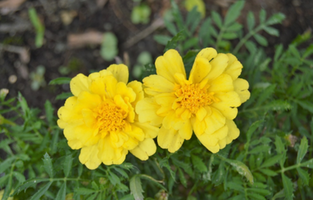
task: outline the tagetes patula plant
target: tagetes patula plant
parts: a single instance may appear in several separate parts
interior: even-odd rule
[[[248,90],[249,85],[247,81],[238,77],[241,73],[243,66],[234,55],[230,54],[218,53],[214,48],[205,48],[198,53],[196,57],[190,73],[189,79],[186,79],[186,74],[183,62],[181,57],[177,51],[172,49],[167,51],[163,56],[158,57],[155,63],[157,75],[151,75],[143,79],[144,89],[146,93],[149,97],[142,100],[137,104],[136,109],[139,115],[139,121],[143,123],[151,122],[153,124],[160,127],[157,140],[160,147],[166,149],[170,152],[175,152],[180,148],[185,140],[189,140],[194,132],[198,139],[207,149],[213,153],[217,152],[238,137],[240,132],[233,120],[236,116],[238,112],[237,108],[251,96]]]
[[[96,169],[102,162],[106,165],[116,164],[120,164],[124,162],[126,155],[130,152],[135,156],[141,160],[146,160],[156,152],[156,146],[153,140],[157,135],[158,128],[147,123],[139,123],[135,109],[136,103],[144,98],[144,93],[142,87],[142,83],[135,81],[128,83],[128,78],[129,74],[127,66],[122,64],[118,65],[111,65],[105,70],[95,73],[90,74],[88,77],[80,73],[70,81],[70,87],[71,91],[74,96],[70,97],[66,100],[65,105],[58,110],[58,126],[64,130],[64,135],[68,141],[68,145],[73,149],[81,149],[79,157],[80,162],[85,165],[90,169]]]

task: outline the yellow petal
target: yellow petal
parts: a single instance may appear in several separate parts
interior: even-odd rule
[[[114,164],[118,164],[122,163],[125,159],[128,151],[122,147],[118,148],[114,148],[111,143],[110,138],[110,136],[108,136],[99,141],[98,145],[99,151],[99,157],[104,164],[109,165]]]
[[[164,116],[169,112],[172,110],[172,106],[174,102],[177,97],[172,93],[163,93],[155,96],[155,100],[157,104],[161,105],[159,109],[157,110],[157,114],[160,116]]]
[[[153,126],[148,123],[135,123],[133,124],[137,126],[141,129],[142,129],[145,135],[145,138],[155,138],[157,135],[159,130],[160,129],[155,126]]]
[[[143,141],[135,148],[129,151],[132,153],[132,154],[141,160],[146,160],[152,155],[156,152],[156,146],[154,141],[153,140],[153,139],[148,138]]]
[[[90,84],[87,77],[86,76],[82,74],[79,74],[73,78],[70,82],[70,87],[71,91],[74,96],[78,96],[82,91],[89,91],[89,84]]]
[[[157,58],[155,63],[157,74],[164,77],[165,78],[169,81],[173,83],[175,83],[175,81],[174,74],[179,73],[183,74],[186,80],[186,75],[185,70],[182,59],[178,52],[176,50],[172,49],[170,49],[162,56],[160,56]]]
[[[106,94],[106,88],[105,84],[104,79],[98,78],[96,80],[95,78],[92,82],[91,80],[90,89],[90,91],[95,94],[98,94],[102,96]]]
[[[102,101],[102,99],[99,95],[95,94],[92,94],[86,91],[82,91],[78,97],[77,101],[79,104],[78,106],[81,108],[85,108],[94,109],[100,105]]]
[[[119,82],[125,82],[123,83],[127,84],[129,75],[129,71],[127,66],[123,64],[118,64],[120,65],[114,64],[110,65],[107,69],[109,71],[110,71],[117,80]]]
[[[163,121],[163,125],[164,127],[169,129],[170,128],[174,127],[176,123],[180,122],[181,121],[183,120],[179,118],[178,118],[175,113],[176,112],[171,111],[173,112],[169,112],[166,116]]]
[[[193,65],[192,69],[190,73],[189,80],[193,83],[199,83],[208,75],[211,70],[211,65],[209,62],[212,58],[216,57],[217,53],[215,49],[211,48],[206,48],[202,50],[201,50],[198,54]]]
[[[109,99],[111,99],[116,95],[117,87],[117,83],[118,83],[115,77],[111,75],[110,76],[106,76],[103,80],[105,87],[105,97]]]
[[[136,97],[135,101],[132,102],[133,107],[135,107],[135,105],[136,105],[138,101],[142,100],[144,97],[144,93],[142,85],[143,84],[137,81],[133,81],[127,84],[127,86],[131,88],[132,88],[136,95]]]
[[[157,140],[160,147],[164,149],[168,149],[169,152],[173,153],[177,151],[182,145],[184,141],[184,140],[176,130],[172,129],[167,129],[162,126],[159,132],[159,134]]]
[[[88,109],[82,109],[82,113],[83,119],[85,123],[85,125],[91,128],[95,128],[97,121],[94,115],[94,112],[92,110]]]
[[[132,90],[132,88],[127,87],[125,83],[121,82],[118,82],[116,86],[116,92],[114,92],[118,95],[121,95],[123,99],[127,99],[129,101],[127,102],[131,102],[135,101],[136,97],[136,93]]]
[[[189,140],[191,138],[192,134],[192,127],[190,121],[191,120],[187,120],[185,121],[184,121],[182,125],[181,125],[179,130],[178,132],[181,138],[186,139],[184,140]]]
[[[131,137],[129,137],[127,141],[123,144],[123,148],[128,149],[126,150],[131,150],[137,147],[139,143],[140,142],[136,139]]]
[[[148,95],[152,95],[153,96],[160,93],[169,93],[173,92],[174,86],[175,85],[164,77],[159,75],[150,75],[150,76],[143,79],[144,86],[146,86],[145,91]]]
[[[197,119],[200,121],[202,121],[207,114],[207,110],[203,107],[199,108],[199,109],[196,114]]]
[[[221,75],[224,71],[228,64],[228,56],[226,54],[220,53],[210,62],[211,66],[211,70],[209,74],[204,78],[206,78],[210,80],[213,80]]]
[[[241,102],[242,103],[246,101],[250,98],[250,92],[248,91],[249,85],[249,84],[246,80],[239,78],[234,81],[234,88],[235,90],[238,94],[240,98]]]
[[[240,133],[240,132],[235,123],[233,122],[235,121],[230,120],[226,120],[226,124],[228,127],[229,131],[227,137],[228,140],[230,140],[230,142],[227,141],[227,144],[231,142],[233,140],[239,137]]]
[[[234,86],[232,78],[228,75],[226,74],[222,74],[213,81],[210,84],[209,91],[212,92],[228,92],[234,90]]]
[[[229,62],[227,67],[224,72],[224,73],[229,75],[231,76],[233,80],[237,79],[238,77],[241,73],[243,67],[241,63],[239,62],[235,56],[229,53],[227,55],[229,59]]]
[[[207,127],[205,131],[206,133],[211,134],[213,133],[225,125],[226,121],[225,115],[224,117],[221,112],[216,109],[212,107],[211,106],[211,111],[212,111],[211,115],[207,115],[204,120],[205,120],[206,126]]]
[[[94,146],[87,147],[83,147],[81,150],[79,157],[79,159],[81,163],[86,165],[87,168],[92,170],[98,168],[98,167],[101,163],[101,161],[98,157],[98,153],[99,151],[97,145],[92,145]]]
[[[235,118],[237,115],[238,111],[236,107],[239,107],[241,103],[239,96],[235,91],[230,91],[232,92],[223,93],[219,93],[215,95],[220,101],[221,102],[213,103],[211,106],[215,108],[221,112],[226,118],[231,120]]]
[[[136,138],[137,140],[142,141],[145,137],[145,135],[142,129],[133,124],[131,126],[131,131],[130,131],[126,133],[132,137]]]
[[[163,120],[163,118],[162,118],[157,115],[156,116],[156,112],[159,108],[159,104],[158,106],[154,101],[153,98],[145,98],[143,99],[137,103],[135,110],[138,115],[139,122],[145,123],[143,122],[149,122],[153,125],[155,125],[157,126],[161,124]]]
[[[199,120],[195,117],[194,116],[191,120],[193,129],[196,134],[200,135],[202,134],[206,131],[207,127],[205,121],[201,121]]]

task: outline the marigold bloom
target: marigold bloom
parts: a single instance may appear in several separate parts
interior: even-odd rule
[[[71,80],[70,85],[71,91],[74,96],[70,97],[66,100],[65,105],[58,110],[58,126],[64,130],[64,135],[68,141],[68,145],[73,149],[81,149],[79,160],[90,169],[96,169],[102,162],[107,165],[116,164],[121,164],[124,160],[129,151],[138,158],[142,160],[147,160],[149,156],[153,155],[156,150],[156,146],[153,140],[157,135],[158,128],[147,123],[139,123],[138,118],[134,108],[138,101],[143,100],[144,96],[141,82],[133,81],[127,84],[128,80],[128,66],[122,65],[112,65],[105,70],[90,74],[87,78],[84,74],[79,74]]]
[[[136,110],[139,114],[139,122],[148,122],[161,127],[159,131],[157,140],[160,147],[167,149],[171,152],[175,152],[180,148],[184,141],[190,139],[193,131],[202,144],[213,153],[217,152],[239,136],[239,130],[233,120],[237,114],[237,108],[251,96],[248,90],[249,85],[247,81],[237,77],[241,74],[242,64],[231,54],[217,53],[215,49],[211,48],[205,48],[199,52],[196,57],[188,81],[186,78],[186,74],[181,56],[176,50],[169,50],[162,56],[158,57],[155,63],[156,67],[157,75],[151,75],[143,79],[145,93],[151,96],[142,100],[136,105]]]

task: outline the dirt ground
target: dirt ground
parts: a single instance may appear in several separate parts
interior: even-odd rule
[[[87,74],[91,71],[97,71],[105,68],[116,61],[107,62],[100,55],[100,45],[92,44],[77,48],[71,39],[72,34],[95,33],[94,39],[103,33],[109,31],[113,32],[118,37],[118,56],[122,59],[128,56],[130,68],[135,64],[138,54],[143,51],[148,51],[155,58],[162,53],[164,47],[156,43],[153,39],[154,34],[165,32],[165,28],[159,23],[164,11],[170,7],[170,0],[145,0],[151,9],[150,22],[146,25],[134,25],[130,20],[131,11],[135,3],[131,0],[23,0],[1,0],[0,5],[0,88],[6,88],[10,90],[9,97],[15,97],[19,91],[27,100],[30,106],[42,108],[48,98],[57,108],[65,102],[61,100],[55,100],[55,96],[63,92],[68,92],[69,88],[65,86],[51,86],[47,84],[51,80],[63,76],[60,71],[63,65],[69,67],[71,72],[65,76],[73,77],[78,73]],[[273,49],[274,45],[281,43],[287,45],[299,34],[309,31],[313,28],[313,0],[247,0],[240,19],[244,25],[248,11],[254,11],[257,20],[258,13],[262,8],[266,10],[268,16],[278,12],[283,12],[286,16],[283,24],[274,26],[280,30],[280,37],[273,37],[263,33],[269,42],[269,50]],[[35,31],[29,20],[28,9],[34,7],[45,27],[44,43],[42,47],[36,49],[35,42]],[[213,10],[225,15],[229,7],[235,0],[203,0],[206,4],[206,10],[207,16]],[[45,70],[44,76],[45,84],[35,91],[30,87],[33,79],[31,74],[35,72],[38,66],[42,66]],[[180,6],[183,1],[177,1]]]

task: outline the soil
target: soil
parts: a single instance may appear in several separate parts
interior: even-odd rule
[[[143,25],[135,25],[130,20],[130,14],[136,1],[125,0],[27,0],[13,10],[0,6],[0,87],[9,89],[9,97],[16,97],[18,92],[21,92],[28,102],[29,106],[42,108],[46,100],[50,100],[56,108],[62,105],[64,101],[55,99],[56,95],[69,91],[68,86],[53,86],[46,84],[54,78],[65,76],[72,77],[79,73],[87,74],[93,71],[98,71],[119,60],[127,61],[128,56],[130,67],[134,65],[140,52],[147,51],[155,58],[163,53],[164,46],[157,44],[153,39],[154,34],[166,32],[164,27],[159,27],[150,34],[143,37],[140,41],[129,43],[135,38],[142,35],[144,31],[154,26],[152,22],[157,21],[170,6],[169,0],[145,0],[152,12],[150,16],[150,23]],[[296,36],[312,29],[313,25],[313,0],[247,0],[240,19],[244,25],[248,11],[254,12],[256,19],[260,10],[265,9],[268,16],[278,12],[283,12],[287,16],[282,24],[274,26],[280,30],[280,37],[273,37],[263,33],[269,42],[269,54],[275,45],[281,43],[287,46]],[[100,45],[93,44],[78,48],[74,48],[69,45],[68,39],[70,35],[85,33],[91,30],[102,33],[109,31],[114,33],[118,39],[118,59],[110,62],[104,60],[100,55]],[[44,44],[39,49],[35,45],[35,30],[29,20],[28,9],[34,7],[45,27]],[[207,16],[213,10],[225,15],[229,7],[235,0],[205,0]],[[30,86],[32,82],[31,73],[35,72],[38,66],[43,66],[45,70],[44,78],[46,85],[42,86],[37,90],[33,90]],[[67,66],[71,71],[66,75],[60,73],[60,66]],[[0,4],[5,1],[21,1],[19,0],[1,0]],[[65,21],[64,16],[68,16],[70,21]],[[177,3],[182,6],[182,0]]]

